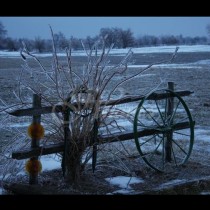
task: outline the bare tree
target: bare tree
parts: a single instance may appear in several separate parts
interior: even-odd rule
[[[71,35],[70,40],[71,48],[74,50],[78,50],[82,49],[81,42],[81,40],[72,36]]]
[[[115,43],[115,47],[120,48],[125,48],[134,46],[135,40],[132,31],[130,29],[124,30],[120,28],[116,27],[114,28],[102,28],[100,31],[100,36],[105,37],[107,37],[106,40],[107,45],[110,46],[114,43]]]
[[[1,21],[0,22],[0,49],[4,49],[5,48],[5,44],[4,41],[6,37],[7,33],[7,29],[6,31],[5,28]]]
[[[133,32],[129,29],[125,30],[121,30],[120,32],[121,38],[122,48],[133,47],[134,45],[135,40],[134,42]]]
[[[114,32],[113,28],[101,28],[100,31],[99,36],[104,37],[106,37],[106,42],[107,46],[111,46],[114,42],[116,46],[116,34]]]
[[[98,36],[93,37],[87,36],[85,40],[84,41],[84,42],[88,48],[88,49],[92,50],[91,49],[94,44],[98,39]]]
[[[45,48],[45,41],[39,37],[36,37],[34,43],[34,48],[38,50],[39,53],[43,52]]]
[[[1,21],[0,22],[0,39],[3,38],[5,38],[7,34],[7,31]]]
[[[10,38],[11,37],[7,37],[5,40],[6,49],[10,50],[11,51],[17,51],[20,47],[20,42],[19,44],[18,40]]]
[[[57,34],[54,34],[55,45],[58,50],[64,50],[68,47],[69,43],[65,36],[62,32],[58,32]]]
[[[210,41],[210,22],[208,25],[207,23],[206,30]]]

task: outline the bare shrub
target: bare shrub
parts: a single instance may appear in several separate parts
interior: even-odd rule
[[[46,129],[48,132],[46,139],[43,144],[47,144],[50,141],[57,142],[64,141],[65,149],[62,155],[62,168],[65,178],[72,183],[79,184],[81,174],[89,160],[92,158],[92,169],[95,170],[98,151],[102,154],[107,154],[112,160],[112,166],[130,173],[129,167],[121,159],[126,150],[122,143],[120,150],[118,146],[112,151],[105,143],[103,146],[97,138],[98,134],[112,134],[113,129],[119,132],[124,130],[123,126],[119,125],[118,120],[119,118],[132,122],[134,110],[128,113],[122,109],[115,106],[115,104],[106,106],[111,99],[120,99],[123,85],[128,81],[133,79],[147,70],[156,64],[171,62],[175,56],[178,48],[176,50],[170,61],[163,61],[149,65],[145,68],[141,68],[134,74],[130,75],[125,73],[128,69],[128,65],[131,61],[133,52],[130,48],[127,53],[119,63],[115,65],[110,64],[110,53],[115,44],[113,44],[107,49],[105,43],[107,37],[101,37],[88,51],[82,43],[87,60],[85,65],[79,66],[72,65],[72,57],[71,42],[69,47],[66,51],[65,60],[61,59],[56,51],[54,35],[51,28],[53,52],[52,53],[52,64],[43,63],[42,59],[36,56],[29,51],[24,43],[21,53],[24,63],[21,73],[18,80],[19,85],[15,95],[18,102],[13,105],[5,104],[3,100],[4,106],[0,112],[8,113],[12,109],[32,106],[30,99],[33,92],[41,96],[43,105],[50,105],[54,107],[59,104],[63,105],[63,113],[54,113],[52,108],[52,115],[42,116],[42,122],[46,123]],[[19,143],[18,146],[13,143],[18,139],[15,137],[10,143],[13,149],[18,147],[21,148],[25,145]],[[26,138],[22,131],[18,131],[22,138]],[[114,164],[117,160],[119,164]],[[104,158],[106,155],[100,155]],[[11,148],[7,153],[12,151]]]

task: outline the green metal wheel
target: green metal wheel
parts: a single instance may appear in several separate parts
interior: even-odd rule
[[[184,164],[188,159],[192,151],[194,139],[194,122],[187,106],[183,99],[179,95],[172,91],[167,89],[155,91],[144,97],[139,104],[136,111],[134,121],[134,131],[135,143],[138,151],[141,156],[146,163],[152,168],[156,170],[161,172],[174,170],[175,167]]]

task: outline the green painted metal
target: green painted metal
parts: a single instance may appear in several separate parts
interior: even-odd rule
[[[136,147],[143,160],[144,160],[146,164],[152,168],[157,171],[162,172],[165,170],[164,167],[164,162],[162,163],[163,165],[163,169],[160,169],[149,160],[142,150],[141,146],[139,142],[140,140],[141,142],[141,138],[138,137],[138,122],[140,110],[145,109],[143,106],[146,101],[147,101],[151,94],[154,94],[155,90],[153,93],[151,93],[143,98],[138,105],[135,115],[134,120],[133,128]],[[167,89],[164,89],[160,91],[164,91],[170,94],[170,97],[172,97],[176,98],[183,107],[188,119],[187,120],[189,123],[190,135],[189,133],[190,138],[188,144],[189,142],[188,152],[187,150],[186,155],[183,160],[179,165],[183,165],[182,164],[186,163],[190,156],[193,148],[194,140],[194,122],[192,118],[191,114],[185,102],[179,95],[172,91]],[[163,125],[160,125],[158,129],[159,130],[163,133],[163,137],[160,141],[160,145],[162,143],[164,147],[165,142],[164,137],[165,133],[170,132],[168,131],[173,132],[174,130],[173,120],[170,120],[171,125],[166,125],[164,122],[164,117],[167,117],[161,115],[161,117],[163,121]],[[162,155],[164,158],[164,149],[162,149]],[[175,164],[176,165],[178,165],[176,162],[176,158],[174,158]],[[172,144],[172,152],[174,156],[173,146]],[[151,117],[155,122],[156,120]],[[171,118],[174,118],[173,114]],[[159,144],[156,148],[156,150],[159,146]],[[154,151],[153,151],[154,153],[158,151]],[[157,108],[159,109],[158,105]],[[172,142],[175,143],[175,142],[176,141]],[[180,150],[182,149],[181,147]],[[165,108],[166,109],[166,105]],[[166,114],[166,110],[165,111]]]

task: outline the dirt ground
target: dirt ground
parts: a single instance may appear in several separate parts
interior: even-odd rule
[[[163,85],[160,87],[166,87],[167,82],[170,81],[175,82],[175,90],[189,90],[195,92],[190,96],[184,98],[191,111],[196,124],[195,128],[199,126],[209,129],[210,127],[210,96],[209,92],[210,88],[210,66],[206,65],[196,65],[195,68],[168,68],[154,67],[143,74],[150,74],[151,76],[135,78],[132,82],[128,82],[123,88],[125,95],[146,93],[163,81]],[[158,189],[164,183],[175,180],[184,180],[188,181],[210,176],[210,150],[205,148],[210,148],[210,141],[203,143],[202,141],[196,142],[195,138],[195,143],[199,149],[194,149],[187,164],[174,170],[173,172],[164,174],[156,172],[150,168],[138,158],[133,160],[133,175],[138,176],[144,179],[144,183],[142,183],[131,185],[136,192],[148,192],[154,189]],[[56,170],[40,173],[40,186],[51,187],[55,188],[57,193],[66,194],[105,194],[113,192],[120,188],[111,185],[105,181],[105,178],[112,176],[116,176],[127,175],[120,171],[98,167],[93,175],[90,169],[85,171],[80,188],[76,190],[66,184],[62,178],[58,179],[56,177],[62,177],[61,170]],[[0,85],[1,83],[0,95],[6,102],[10,102],[13,98],[12,91],[18,84],[17,75],[19,75],[21,62],[20,59],[14,58],[0,58]],[[210,53],[179,53],[173,63],[192,63],[201,60],[210,59]],[[149,63],[165,59],[170,57],[170,55],[166,53],[160,54],[140,54],[134,55],[135,63],[136,65]],[[208,187],[202,187],[197,191],[186,191],[186,194],[198,194],[204,191],[210,191],[209,185]],[[9,140],[10,136],[8,133],[1,132],[0,141],[5,141]],[[21,183],[28,183],[28,176],[19,176],[15,178]],[[76,64],[80,62],[84,62],[84,58],[80,57],[76,57],[72,60]],[[120,59],[120,55],[111,59],[111,63],[115,63]],[[135,72],[135,68],[129,70]]]

